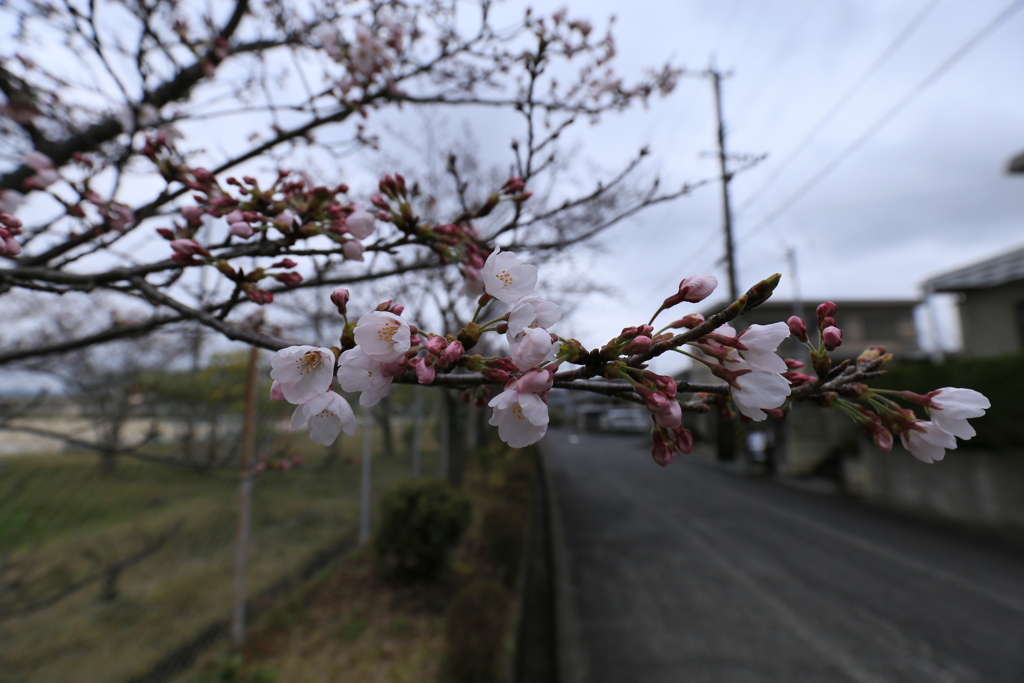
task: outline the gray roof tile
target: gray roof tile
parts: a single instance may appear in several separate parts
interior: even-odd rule
[[[995,287],[1006,283],[1024,279],[1024,248],[1020,248],[990,259],[927,280],[923,285],[926,290],[938,292],[952,292]]]

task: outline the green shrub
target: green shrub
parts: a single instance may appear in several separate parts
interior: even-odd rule
[[[1024,404],[1019,397],[1019,387],[1024,376],[1024,353],[995,358],[954,359],[938,365],[927,362],[904,362],[887,366],[888,374],[870,384],[882,388],[906,390],[922,393],[945,387],[962,387],[976,390],[988,397],[992,405],[984,417],[970,420],[978,434],[970,442],[971,447],[994,449],[1021,449],[1024,445]]]
[[[446,615],[445,626],[445,659],[446,679],[452,683],[494,683],[501,680],[503,642],[505,637],[510,601],[509,592],[499,583],[492,581],[477,581],[464,588],[454,599]]]
[[[471,505],[465,495],[445,482],[439,480],[411,479],[399,483],[382,497],[380,524],[374,540],[374,549],[386,571],[399,577],[429,579],[435,578],[446,568],[449,554],[465,532],[471,518]]]

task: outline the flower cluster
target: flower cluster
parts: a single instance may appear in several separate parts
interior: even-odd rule
[[[753,325],[739,334],[729,325],[723,325],[713,334],[707,336],[704,342],[693,344],[718,362],[707,364],[713,374],[729,383],[731,399],[741,414],[754,421],[761,421],[767,418],[766,410],[778,408],[784,404],[791,391],[790,381],[783,375],[791,369],[776,352],[780,343],[791,334],[786,323],[780,322],[769,325]]]
[[[349,291],[339,288],[329,297],[346,323],[339,351],[306,345],[281,349],[274,358],[272,397],[298,405],[292,419],[293,429],[308,425],[311,438],[320,445],[332,442],[341,431],[351,433],[356,423],[348,403],[331,389],[335,375],[344,392],[359,392],[359,404],[369,408],[386,396],[397,377],[432,385],[439,375],[460,367],[504,388],[487,402],[501,439],[513,447],[527,447],[545,437],[549,422],[547,396],[557,378],[572,386],[587,387],[585,379],[600,377],[617,382],[603,389],[643,404],[652,418],[652,456],[659,465],[670,465],[678,452],[691,453],[694,435],[683,426],[676,379],[646,370],[645,359],[672,349],[701,362],[728,385],[716,393],[699,394],[689,409],[708,410],[715,406],[730,415],[726,395],[744,419],[784,418],[787,402],[798,391],[827,407],[839,407],[870,433],[881,449],[890,450],[897,434],[913,455],[929,463],[940,459],[957,441],[975,435],[966,419],[981,416],[990,403],[980,394],[969,389],[943,388],[926,395],[870,389],[858,380],[876,376],[891,356],[879,347],[870,347],[852,366],[848,360],[834,368],[829,354],[842,344],[842,333],[835,321],[836,305],[828,301],[818,307],[817,343],[811,343],[805,322],[798,317],[767,325],[752,325],[739,333],[720,316],[687,315],[656,332],[652,324],[659,312],[684,302],[697,303],[712,293],[718,282],[710,275],[684,278],[677,293],[667,298],[648,324],[626,328],[599,350],[586,351],[577,340],[564,340],[548,331],[562,317],[558,305],[534,295],[539,271],[512,253],[495,248],[476,272],[481,291],[476,316],[453,336],[423,332],[403,318],[404,307],[387,300],[352,323],[348,322]],[[768,297],[779,278],[774,276],[758,284],[721,314],[733,317]],[[779,345],[791,335],[808,346],[815,376],[799,372],[804,363],[778,356]],[[486,358],[468,354],[486,332],[504,335],[509,355]],[[507,312],[488,322],[478,324],[477,319],[494,300],[508,306]],[[181,239],[171,245],[184,259],[204,255],[197,245]],[[912,410],[896,404],[896,397],[924,407],[932,419],[923,421]],[[401,198],[403,182],[389,178],[389,197]],[[556,375],[563,362],[581,367]],[[700,356],[680,349],[687,346],[700,351]],[[476,394],[481,406],[487,391]],[[686,330],[676,337],[666,330]],[[353,214],[357,222],[371,219]]]
[[[335,441],[341,431],[351,435],[357,426],[354,413],[346,401],[331,389],[333,383],[335,355],[331,350],[313,346],[295,346],[279,350],[272,359],[272,378],[271,397],[277,400],[284,400],[297,405],[291,421],[293,430],[308,425],[311,441],[321,445],[329,445]]]
[[[880,450],[891,451],[895,436],[899,436],[904,448],[921,461],[931,463],[942,460],[946,451],[957,448],[957,438],[970,440],[976,433],[966,419],[982,417],[991,404],[984,395],[971,389],[947,387],[922,395],[906,391],[872,389],[859,382],[838,386],[839,391],[825,393],[818,401],[842,410],[870,435]],[[816,308],[818,336],[817,346],[810,341],[805,322],[795,315],[786,322],[795,338],[807,345],[817,378],[792,371],[786,374],[795,386],[822,382],[835,374],[829,354],[842,344],[842,332],[836,323],[837,306],[832,302],[824,302]],[[880,373],[882,366],[893,357],[882,347],[874,346],[867,349],[859,356],[854,367],[846,370],[867,378]],[[896,403],[896,397],[924,407],[931,419],[922,421],[913,410]],[[786,360],[793,369],[794,361]]]

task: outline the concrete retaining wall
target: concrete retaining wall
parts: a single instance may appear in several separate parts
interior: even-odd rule
[[[1015,526],[1024,529],[1024,450],[1017,452],[994,453],[962,447],[947,453],[943,461],[929,465],[921,462],[897,445],[890,453],[881,453],[865,443],[859,457],[845,462],[846,486],[849,491],[871,502],[919,513],[927,513],[965,522]]]

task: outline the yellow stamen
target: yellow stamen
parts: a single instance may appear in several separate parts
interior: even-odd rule
[[[319,353],[315,351],[308,351],[295,362],[301,374],[307,374],[317,368],[321,364],[322,359]]]
[[[384,324],[378,331],[378,339],[389,343],[393,343],[393,337],[400,327],[398,323],[392,321]]]

